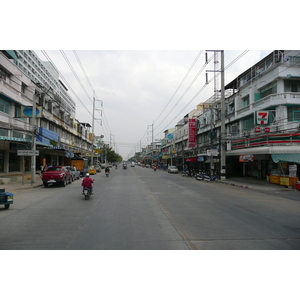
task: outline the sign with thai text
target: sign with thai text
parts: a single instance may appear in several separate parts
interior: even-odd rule
[[[191,147],[196,147],[196,119],[189,119],[188,122],[188,130],[189,128],[188,135],[188,147],[193,148]]]

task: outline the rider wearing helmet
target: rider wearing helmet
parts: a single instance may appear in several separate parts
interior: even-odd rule
[[[86,173],[86,177],[82,180],[83,191],[85,187],[90,189],[91,195],[93,194],[93,188],[92,183],[93,185],[94,180],[90,178],[90,174],[88,173]]]

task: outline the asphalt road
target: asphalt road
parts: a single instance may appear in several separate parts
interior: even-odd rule
[[[79,180],[65,187],[41,187],[16,193],[14,203],[9,210],[0,209],[0,249],[60,250],[64,249],[115,250],[174,250],[201,249],[206,250],[251,249],[300,249],[300,201],[294,198],[286,197],[284,193],[268,193],[253,191],[215,182],[201,182],[175,174],[138,167],[125,169],[112,169],[108,179],[102,172],[95,175],[94,194],[90,200],[84,201]]]

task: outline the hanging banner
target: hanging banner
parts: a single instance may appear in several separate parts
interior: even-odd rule
[[[196,119],[189,119],[188,122],[188,129],[189,127],[188,136],[188,147],[193,148],[191,147],[196,147]]]
[[[268,124],[268,113],[270,112],[266,111],[257,111],[257,124],[260,125],[264,125]]]

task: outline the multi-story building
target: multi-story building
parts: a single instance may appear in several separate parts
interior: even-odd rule
[[[0,173],[4,173],[16,171],[21,171],[21,159],[17,155],[17,149],[25,149],[31,146],[33,128],[28,121],[28,118],[19,118],[22,105],[23,106],[27,106],[32,105],[32,101],[35,91],[35,86],[32,81],[19,70],[15,64],[17,57],[14,51],[1,51],[0,54]],[[25,167],[28,171],[30,168],[30,158],[25,157]]]
[[[289,180],[285,177],[299,175],[300,153],[300,50],[276,50],[244,72],[225,86],[226,159],[227,176],[250,176],[258,178],[267,178],[277,174],[275,181],[282,175],[284,184]],[[220,164],[219,155],[212,156],[219,152],[221,141],[221,98],[219,93],[196,107],[202,112],[197,116],[197,144],[193,147],[188,147],[188,120],[192,117],[191,113],[185,116],[182,121],[177,124],[177,130],[173,133],[175,137],[175,153],[173,157],[177,157],[176,165],[180,166],[185,163],[193,168],[204,169],[213,168],[213,171],[220,171]]]
[[[300,161],[300,50],[276,50],[233,80],[224,88],[234,90],[233,95],[226,99],[227,105],[227,126],[226,130],[227,136],[227,162],[239,175],[263,178],[271,174],[290,175],[289,166],[297,167]]]
[[[27,149],[31,149],[33,134],[36,138],[36,147],[40,154],[37,158],[36,165],[38,166],[46,164],[67,164],[69,159],[74,155],[74,150],[84,154],[91,151],[92,139],[90,129],[91,126],[87,123],[82,123],[75,119],[75,113],[76,107],[75,103],[69,95],[66,87],[59,78],[59,72],[48,62],[42,62],[33,51],[6,51],[4,50],[0,52],[0,99],[1,103],[0,112],[0,140],[4,141],[0,146],[0,172],[22,171],[21,159],[17,155],[17,150]],[[38,117],[36,127],[32,126],[32,119],[21,115],[22,108],[25,106],[32,106],[34,100],[41,112]],[[25,157],[25,170],[30,170],[30,157]]]

